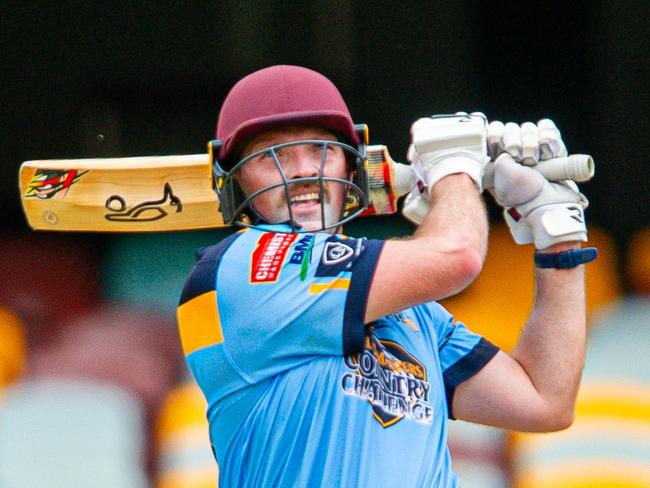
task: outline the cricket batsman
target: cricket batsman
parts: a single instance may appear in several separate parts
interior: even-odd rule
[[[587,239],[584,209],[588,203],[572,181],[549,181],[534,167],[544,160],[567,155],[560,133],[551,120],[523,124],[488,122],[481,113],[424,117],[413,122],[408,157],[420,180],[404,202],[404,215],[419,224],[412,237],[386,240],[347,237],[341,225],[359,215],[368,205],[364,126],[355,125],[340,91],[325,76],[303,67],[280,65],[258,70],[236,83],[223,102],[218,118],[213,153],[223,221],[243,224],[243,229],[213,246],[202,249],[182,293],[178,310],[178,323],[187,364],[207,400],[211,444],[220,469],[220,487],[457,487],[447,444],[447,420],[451,418],[522,431],[545,432],[567,428],[572,422],[585,351],[586,327],[583,264],[595,258],[596,250],[580,247]],[[508,355],[455,319],[436,301],[460,292],[480,274],[487,250],[488,224],[483,196],[486,171],[494,176],[487,189],[501,206],[516,243],[535,245],[536,294],[533,308],[516,348]]]

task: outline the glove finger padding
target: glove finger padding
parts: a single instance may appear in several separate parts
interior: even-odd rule
[[[493,121],[488,125],[487,138],[490,155],[493,161],[504,152],[509,153],[516,161],[528,166],[534,166],[540,161],[567,155],[566,147],[562,139],[560,131],[551,119],[542,119],[536,123],[525,122],[520,125],[513,122],[503,123],[499,121]]]
[[[531,122],[526,122],[521,125],[521,140],[522,144],[521,149],[521,158],[522,164],[530,166],[537,164],[540,158],[539,138],[538,127]]]
[[[548,119],[543,119],[538,121],[537,126],[539,137],[539,143],[541,155],[541,160],[544,160],[568,155],[567,150],[562,139],[560,131],[552,120]]]
[[[505,151],[503,139],[505,131],[505,125],[500,121],[493,121],[489,123],[487,131],[487,138],[489,153],[492,159],[496,159],[499,155]]]
[[[559,242],[587,240],[587,233],[583,210],[587,207],[588,201],[579,191],[574,182],[565,181],[557,182],[549,182],[538,172],[515,162],[509,155],[504,153],[495,162],[494,188],[493,194],[497,202],[506,208],[504,214],[505,219],[517,244],[534,242],[537,249],[543,249]],[[526,225],[522,225],[522,219]]]

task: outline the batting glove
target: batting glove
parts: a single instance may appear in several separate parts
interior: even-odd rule
[[[451,174],[466,173],[474,180],[478,189],[482,192],[482,176],[484,167],[490,159],[487,154],[487,121],[484,114],[477,112],[470,114],[459,112],[452,115],[438,115],[418,119],[411,127],[412,142],[409,147],[407,157],[419,183],[405,198],[402,213],[408,220],[419,225],[427,214],[430,206],[430,191],[439,180]]]
[[[411,127],[412,142],[409,147],[407,157],[412,164],[415,170],[430,189],[441,179],[448,175],[456,173],[467,173],[475,182],[478,188],[481,189],[481,176],[483,167],[488,161],[486,141],[487,133],[487,121],[484,115],[480,113],[467,114],[462,111],[453,115],[435,115],[431,117],[418,119]]]
[[[540,172],[533,169],[538,162],[553,158],[567,155],[567,151],[558,129],[552,121],[544,119],[536,125],[530,122],[520,125],[510,123],[492,122],[488,128],[488,141],[490,153],[494,160],[494,187],[489,189],[497,202],[504,207],[504,217],[514,239],[517,244],[535,243],[536,249],[543,249],[559,242],[574,241],[587,241],[587,232],[583,210],[589,205],[586,197],[580,193],[576,184],[572,181],[549,182]]]

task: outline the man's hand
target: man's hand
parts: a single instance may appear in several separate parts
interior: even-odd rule
[[[552,121],[545,119],[536,124],[528,122],[520,126],[513,123],[503,124],[497,121],[490,124],[488,128],[488,142],[494,166],[494,187],[489,189],[497,202],[504,207],[504,217],[517,244],[526,244],[534,242],[537,249],[543,249],[560,242],[579,241],[587,241],[587,233],[583,211],[588,205],[587,199],[580,193],[576,184],[572,181],[548,182],[542,174],[532,169],[538,162],[553,158],[568,155],[559,131]]]
[[[430,206],[430,191],[439,180],[451,174],[466,173],[472,178],[480,192],[482,188],[482,175],[484,166],[489,160],[487,153],[487,120],[482,113],[467,114],[462,111],[452,115],[436,115],[431,117],[418,119],[411,127],[412,142],[409,148],[407,156],[418,179],[418,184],[405,198],[402,213],[407,219],[419,225],[427,214]]]

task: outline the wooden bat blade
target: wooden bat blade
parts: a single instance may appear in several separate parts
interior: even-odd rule
[[[21,200],[28,223],[34,230],[109,232],[157,232],[226,227],[219,211],[218,197],[212,188],[212,173],[208,154],[194,155],[25,161],[20,167],[19,180]]]

